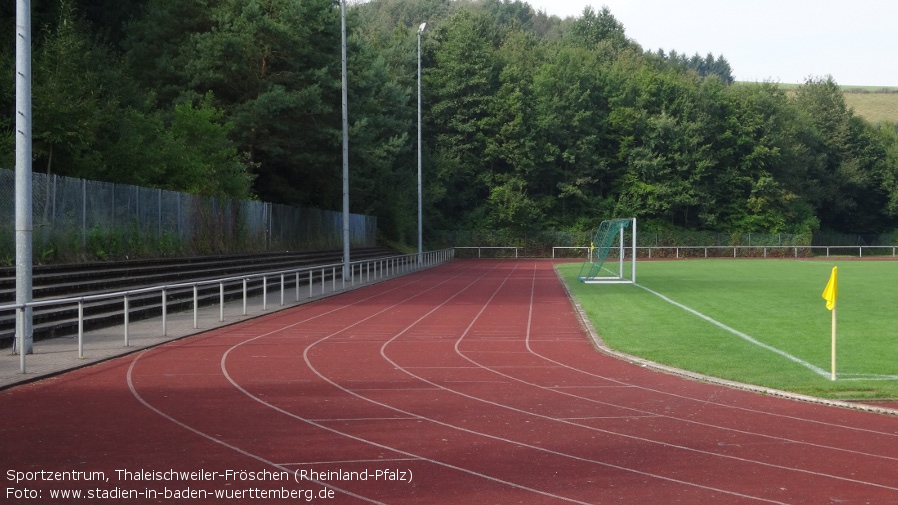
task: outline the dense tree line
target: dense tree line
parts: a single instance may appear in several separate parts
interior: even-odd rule
[[[385,238],[412,243],[415,230],[417,65],[416,40],[419,23],[428,21],[423,43],[425,229],[493,228],[517,230],[557,228],[587,230],[608,216],[638,216],[649,227],[741,232],[890,231],[898,227],[898,133],[894,124],[871,125],[847,108],[839,86],[829,77],[811,77],[794,92],[772,83],[735,83],[726,58],[643,50],[608,10],[585,9],[576,19],[551,17],[518,0],[371,0],[348,8],[351,211],[376,215]],[[35,171],[331,209],[341,208],[340,8],[334,0],[33,0]],[[0,82],[0,101],[7,112],[0,125],[0,165],[13,165],[14,37],[0,41],[7,78]],[[14,1],[1,8],[3,33],[14,34]]]

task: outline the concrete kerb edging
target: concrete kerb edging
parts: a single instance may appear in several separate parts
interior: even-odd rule
[[[412,271],[397,273],[390,276],[368,281],[362,284],[348,286],[344,289],[317,295],[312,298],[307,298],[271,307],[259,313],[240,316],[229,321],[221,322],[209,328],[190,330],[183,334],[160,339],[160,341],[155,343],[140,345],[123,346],[119,352],[98,358],[89,358],[85,360],[74,359],[49,372],[22,375],[21,380],[0,384],[0,391],[56,377],[74,370],[94,366],[115,359],[173,342],[181,340],[274,314],[279,312],[322,300],[352,291],[409,275],[438,266],[452,261],[448,260],[442,263],[431,264]],[[160,318],[152,318],[132,323],[146,323]],[[261,295],[250,297],[250,300],[262,299]],[[190,311],[169,314],[170,317]],[[72,338],[70,337],[55,337],[59,338]]]
[[[589,335],[594,346],[601,352],[621,360],[663,372],[688,378],[694,380],[746,391],[793,400],[893,416],[898,416],[898,409],[887,408],[858,403],[816,397],[723,379],[673,367],[655,362],[612,349],[605,344],[591,323],[582,307],[576,299],[556,266],[555,271],[572,305],[575,309],[582,325]]]

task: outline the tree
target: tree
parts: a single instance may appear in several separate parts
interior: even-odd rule
[[[217,104],[234,124],[231,135],[239,150],[247,152],[256,170],[255,191],[261,198],[276,202],[336,208],[340,199],[339,138],[339,12],[330,0],[289,1],[202,0],[198,3],[151,0],[130,42],[132,61],[136,64],[148,53],[160,72],[143,74],[144,82],[165,89],[165,97],[179,103],[196,101],[211,90]],[[170,30],[163,21],[183,12],[186,18],[175,22],[182,31],[166,41]]]
[[[252,182],[252,166],[246,158],[246,154],[239,153],[237,147],[228,137],[235,124],[224,120],[224,111],[213,106],[213,94],[209,92],[198,105],[183,103],[175,106],[174,117],[170,128],[172,145],[182,154],[177,158],[183,165],[170,171],[166,178],[171,188],[194,193],[216,196],[228,196],[241,199],[249,199],[253,196],[251,192]]]
[[[487,138],[484,134],[483,123],[489,116],[491,101],[498,87],[499,70],[494,54],[498,41],[496,26],[487,15],[463,9],[446,20],[429,37],[436,48],[430,57],[424,81],[429,106],[428,121],[429,143],[433,146],[437,168],[431,184],[443,188],[434,190],[439,200],[434,203],[441,209],[444,219],[454,221],[482,206],[489,193],[489,166],[484,165]]]
[[[57,10],[58,18],[45,28],[33,58],[34,138],[35,170],[68,176],[211,194],[245,197],[250,195],[250,182],[245,173],[248,165],[237,153],[236,147],[220,132],[229,130],[219,113],[205,104],[196,109],[188,107],[173,111],[156,110],[154,101],[138,87],[122,69],[121,56],[91,34],[90,25],[75,9],[75,2],[60,1]]]
[[[559,225],[568,226],[578,219],[593,221],[601,217],[609,209],[611,189],[618,175],[615,171],[613,140],[609,136],[608,125],[607,78],[604,66],[595,52],[577,47],[554,46],[550,49],[534,74],[534,107],[533,120],[537,145],[535,152],[536,170],[534,174],[539,193],[550,197],[552,205],[545,210],[549,219]]]
[[[99,177],[104,170],[104,166],[96,166],[97,159],[91,152],[93,143],[105,120],[115,113],[117,97],[111,95],[104,78],[114,71],[109,62],[115,58],[105,48],[92,39],[69,2],[62,2],[57,19],[46,31],[43,43],[33,56],[33,114],[34,170],[79,177]]]
[[[574,43],[592,49],[602,46],[608,47],[615,54],[633,46],[626,36],[624,27],[611,13],[607,6],[603,6],[600,12],[596,13],[591,6],[586,6],[579,18],[574,21],[571,32]]]
[[[819,153],[819,162],[810,168],[808,176],[818,189],[812,193],[811,201],[816,207],[822,226],[828,229],[848,232],[858,229],[878,230],[879,213],[887,204],[887,197],[881,182],[885,171],[886,153],[869,124],[854,115],[845,103],[841,89],[830,76],[823,79],[810,79],[797,90],[795,99],[810,132],[813,150]]]
[[[415,243],[416,221],[411,217],[416,214],[415,151],[411,141],[414,112],[411,89],[396,82],[391,75],[391,70],[384,57],[380,56],[357,35],[350,39],[352,51],[348,69],[351,85],[349,89],[349,103],[350,121],[349,141],[351,169],[350,185],[351,191],[350,204],[354,212],[378,216],[378,230],[381,236],[395,242]],[[416,36],[413,30],[408,30],[405,37],[412,38]],[[416,54],[410,51],[409,56]]]
[[[888,216],[892,218],[893,224],[898,216],[898,123],[883,122],[878,125],[877,131],[886,150],[886,160],[882,183],[883,189],[888,195],[888,202],[885,209]]]

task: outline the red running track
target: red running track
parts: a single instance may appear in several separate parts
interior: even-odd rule
[[[759,395],[659,373],[601,354],[591,345],[549,261],[466,261],[450,264],[218,330],[0,393],[0,459],[6,480],[5,503],[391,503],[395,504],[510,503],[792,503],[898,503],[898,421],[892,417]],[[82,491],[82,499],[52,498],[60,490]],[[39,500],[21,498],[39,492]]]

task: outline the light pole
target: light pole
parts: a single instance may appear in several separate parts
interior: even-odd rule
[[[349,159],[348,134],[347,61],[346,22],[345,0],[341,0],[340,4],[341,10],[341,48],[342,102],[342,153],[343,157],[342,174],[343,214],[343,270],[342,274],[344,281],[350,276],[350,227],[349,204],[349,175],[348,171]]]
[[[16,304],[21,305],[32,302],[33,291],[32,280],[32,236],[33,232],[32,213],[32,139],[31,22],[31,0],[17,0],[16,7],[16,109],[15,129],[16,161],[15,180]],[[33,339],[32,308],[17,311],[16,326],[16,350],[19,354],[21,374],[26,372],[25,355],[33,353]]]
[[[417,34],[417,56],[418,70],[417,74],[418,88],[418,142],[417,165],[418,224],[418,264],[423,265],[422,219],[422,148],[421,105],[422,101],[421,96],[421,36],[426,27],[426,22],[420,25]]]

